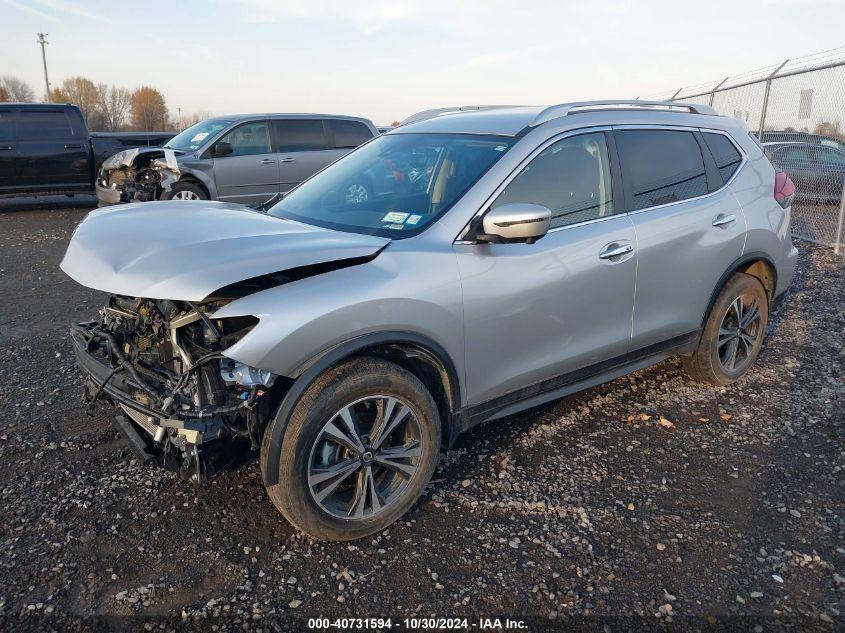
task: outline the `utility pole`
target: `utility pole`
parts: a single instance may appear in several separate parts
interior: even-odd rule
[[[182,132],[182,120],[181,111],[182,111],[181,107],[177,107],[178,119],[178,130]]]
[[[45,45],[49,43],[46,40],[47,34],[38,32],[37,35],[37,41],[41,46],[44,75],[45,85],[45,99],[47,103],[51,103],[50,90],[50,86],[48,78],[46,58]]]

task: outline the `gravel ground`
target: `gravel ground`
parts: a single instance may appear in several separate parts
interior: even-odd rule
[[[843,490],[845,406],[845,265],[827,249],[803,244],[792,297],[771,322],[767,345],[748,377],[726,389],[689,383],[674,360],[557,402],[473,430],[445,455],[426,495],[403,520],[378,536],[349,544],[325,544],[299,535],[271,507],[254,461],[197,489],[171,473],[138,466],[103,414],[89,418],[79,400],[79,374],[73,366],[66,324],[93,315],[104,297],[72,283],[57,267],[70,235],[85,210],[60,208],[0,212],[0,363],[6,368],[0,388],[0,541],[0,629],[212,629],[306,629],[307,617],[389,617],[402,626],[404,617],[460,617],[479,630],[482,617],[522,619],[531,630],[572,628],[615,630],[650,628],[763,631],[782,628],[830,630],[845,627],[845,497]]]

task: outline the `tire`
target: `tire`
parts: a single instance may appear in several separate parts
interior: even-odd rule
[[[352,540],[380,531],[401,517],[416,501],[430,480],[437,462],[441,437],[441,424],[436,404],[424,385],[410,372],[388,361],[372,358],[354,358],[326,371],[306,389],[287,421],[274,418],[265,433],[261,456],[262,472],[266,472],[271,449],[269,440],[277,424],[285,425],[280,451],[278,484],[267,487],[270,498],[286,519],[299,530],[314,538],[336,541]],[[362,450],[351,449],[356,440],[345,423],[345,412],[349,413]],[[382,438],[375,428],[387,410],[387,428],[393,427]],[[409,456],[399,457],[399,451],[407,451]]]
[[[758,279],[745,273],[736,273],[720,292],[710,312],[697,348],[691,356],[682,357],[681,362],[689,376],[699,381],[721,386],[731,384],[743,376],[754,362],[762,346],[768,319],[769,306],[766,291]],[[746,325],[738,327],[738,314]]]
[[[185,181],[179,181],[174,184],[169,192],[165,192],[161,199],[165,200],[208,200],[209,196],[201,187],[191,182]]]

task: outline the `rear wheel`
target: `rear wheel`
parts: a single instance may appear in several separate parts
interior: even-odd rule
[[[732,277],[719,294],[711,310],[696,351],[690,356],[682,358],[682,364],[689,375],[696,380],[717,385],[727,385],[741,378],[750,368],[761,349],[768,319],[768,299],[764,288],[758,279],[748,274],[738,273]]]
[[[440,446],[440,420],[435,403],[423,384],[407,370],[381,359],[360,358],[348,361],[326,372],[308,388],[295,407],[286,425],[281,447],[278,484],[268,487],[269,497],[290,523],[312,537],[333,540],[348,540],[365,536],[385,528],[404,514],[413,504],[427,485],[435,468]],[[275,425],[285,421],[274,420],[268,428],[262,453],[262,469],[266,471],[270,448],[268,440]]]

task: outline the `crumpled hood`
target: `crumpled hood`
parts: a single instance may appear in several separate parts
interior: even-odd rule
[[[164,158],[163,162],[174,171],[178,171],[177,155],[174,150],[168,148],[152,147],[138,147],[120,151],[103,161],[101,168],[105,171],[131,166],[139,155],[152,154],[157,158]]]
[[[155,299],[200,301],[216,290],[236,282],[266,274],[314,264],[374,255],[390,241],[386,238],[335,231],[269,216],[240,205],[217,202],[167,201],[140,203],[99,209],[91,212],[76,228],[61,264],[62,270],[81,285],[110,293]]]

